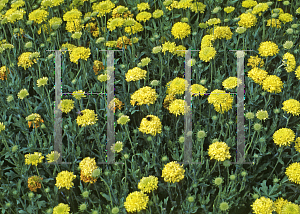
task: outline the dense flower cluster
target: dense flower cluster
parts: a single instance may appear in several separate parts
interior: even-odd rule
[[[280,146],[278,147],[285,146],[289,146],[291,142],[294,142],[295,136],[295,132],[288,128],[282,128],[278,130],[273,134],[273,139],[275,144],[278,145]]]
[[[98,121],[97,114],[95,114],[94,110],[93,110],[86,109],[81,111],[82,115],[79,115],[76,120],[77,124],[80,126],[84,127],[88,125],[92,125],[96,124],[97,119]]]
[[[291,181],[297,184],[300,184],[300,164],[299,162],[295,162],[295,163],[290,164],[286,169],[285,173],[290,181]]]
[[[143,177],[138,184],[138,188],[143,192],[145,192],[149,193],[154,190],[158,188],[158,178],[154,176],[150,175],[149,177]]]
[[[79,163],[80,171],[81,169],[81,174],[80,176],[82,181],[86,183],[89,182],[92,184],[93,183],[97,181],[97,178],[93,178],[92,176],[92,172],[96,169],[98,168],[95,161],[95,158],[86,157]]]
[[[293,114],[293,116],[299,116],[300,112],[300,102],[294,99],[290,99],[285,101],[281,104],[283,105],[282,109],[288,113],[291,114]]]
[[[274,211],[275,211],[275,207],[274,202],[270,199],[263,196],[264,197],[258,198],[257,198],[253,204],[251,206],[255,214],[271,214],[273,210]]]
[[[142,68],[136,67],[135,68],[128,70],[128,71],[125,75],[126,79],[125,79],[127,82],[140,80],[141,79],[145,79],[146,77],[147,71],[145,70],[140,69]]]
[[[213,104],[216,111],[223,114],[223,113],[232,109],[233,97],[229,94],[231,93],[226,93],[225,91],[216,89],[217,90],[212,91],[209,96],[208,98],[208,102],[211,104]]]
[[[125,202],[124,203],[124,207],[125,207],[127,212],[141,212],[139,211],[144,210],[147,208],[148,200],[149,202],[149,197],[144,193],[140,191],[141,192],[137,191],[130,193],[127,197]]]
[[[146,87],[141,88],[136,91],[131,95],[131,99],[130,104],[134,106],[137,101],[137,105],[139,105],[148,104],[146,105],[154,104],[158,96],[158,95],[155,90],[148,86],[144,86]]]
[[[219,142],[217,141],[213,143],[209,146],[208,153],[209,157],[210,155],[211,160],[214,159],[218,161],[225,161],[226,159],[230,159],[231,157],[229,150],[230,149],[226,143],[224,142]]]
[[[158,133],[160,134],[162,131],[162,124],[160,120],[157,116],[151,115],[147,115],[147,118],[151,117],[150,118],[150,120],[149,120],[145,118],[142,119],[139,129],[139,131],[143,133],[150,134],[153,136],[154,136]]]
[[[183,169],[183,165],[180,166],[176,161],[172,161],[174,162],[169,162],[169,163],[165,165],[162,171],[162,176],[160,177],[163,177],[165,182],[173,183],[177,182],[181,182],[180,181],[185,178],[184,177],[185,170]]]
[[[173,36],[176,38],[174,39],[182,39],[188,36],[191,32],[191,27],[186,23],[178,22],[174,24],[171,31]]]
[[[63,172],[59,172],[56,178],[56,182],[55,186],[56,186],[60,189],[64,187],[69,190],[72,186],[73,188],[74,183],[72,182],[76,177],[77,176],[72,173],[74,172],[65,171],[61,171]]]

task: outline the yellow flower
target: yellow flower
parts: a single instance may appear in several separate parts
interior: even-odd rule
[[[98,13],[97,17],[101,17],[105,15],[106,14],[110,13],[115,6],[115,4],[108,0],[109,1],[103,1],[98,3],[94,3],[92,7],[92,8],[94,12],[98,12]]]
[[[274,43],[270,41],[265,41],[267,42],[261,42],[259,47],[258,50],[260,55],[265,57],[272,56],[276,55],[279,51],[278,46]]]
[[[264,81],[265,79],[268,75],[268,73],[264,70],[257,67],[255,67],[248,72],[248,77],[250,78],[256,83],[260,85],[264,84],[263,83],[263,79]]]
[[[44,86],[47,85],[48,78],[46,77],[45,77],[38,79],[37,82],[38,87]]]
[[[52,7],[61,5],[64,1],[65,0],[43,0],[41,4],[41,5],[45,7],[49,7],[52,8]]]
[[[281,104],[283,105],[282,109],[288,113],[293,114],[293,116],[298,116],[300,113],[300,102],[294,99],[290,99],[285,101]]]
[[[76,32],[77,30],[77,32],[81,31],[84,27],[85,26],[81,24],[81,20],[80,19],[76,19],[73,21],[68,21],[66,24],[66,30],[71,33]]]
[[[216,25],[222,22],[221,21],[219,18],[212,18],[208,20],[207,19],[206,24],[208,24],[209,26],[213,25]]]
[[[186,23],[180,22],[178,22],[174,24],[171,31],[173,36],[174,36],[176,40],[177,38],[182,39],[186,37],[191,34],[191,27]]]
[[[255,15],[251,13],[242,13],[239,17],[240,19],[238,23],[239,26],[247,28],[251,28],[251,27],[256,25],[257,21],[257,19]]]
[[[70,212],[70,208],[68,204],[66,204],[60,203],[58,206],[54,207],[53,212],[53,214],[69,214]]]
[[[281,77],[279,77],[275,75],[269,75],[263,80],[262,89],[267,91],[271,93],[280,93],[282,88],[283,88],[283,83],[280,78]]]
[[[28,125],[30,129],[32,123],[35,123],[33,124],[33,128],[35,127],[39,127],[39,123],[41,122],[45,122],[44,121],[39,114],[36,113],[32,114],[26,117],[27,122],[28,120]]]
[[[47,20],[47,16],[50,14],[45,10],[39,9],[37,9],[33,11],[29,14],[29,20],[31,20],[37,23],[37,24],[41,24],[42,22]]]
[[[165,52],[168,51],[173,54],[175,54],[176,46],[175,42],[172,42],[172,43],[168,41],[163,44],[162,45],[162,51],[164,54],[165,56]]]
[[[11,4],[11,8],[16,9],[20,8],[18,7],[23,7],[25,4],[26,3],[22,0],[17,0],[19,1],[15,1],[15,2]]]
[[[300,64],[295,71],[295,74],[298,80],[300,80]]]
[[[204,47],[204,48],[200,50],[199,54],[199,58],[203,61],[208,62],[212,59],[214,59],[217,52],[216,51],[214,47]]]
[[[79,100],[83,97],[87,97],[83,94],[85,94],[85,92],[81,90],[77,90],[79,91],[75,91],[72,93],[73,97],[77,99],[78,100]]]
[[[285,173],[290,181],[291,181],[297,184],[300,184],[300,164],[299,162],[295,162],[295,163],[290,164],[286,169]]]
[[[201,45],[201,49],[205,48],[206,47],[213,47],[213,44],[212,43],[215,39],[213,35],[206,35],[202,38]]]
[[[255,5],[252,11],[252,14],[257,15],[255,14],[259,14],[260,17],[261,15],[261,13],[267,10],[269,7],[267,3],[260,3],[256,5]]]
[[[294,142],[295,136],[295,134],[291,129],[287,128],[282,128],[278,130],[273,134],[273,139],[275,144],[278,145],[280,146],[278,147],[285,146],[289,146],[291,142]]]
[[[58,106],[58,110],[59,108],[62,112],[66,113],[69,113],[74,107],[74,101],[70,99],[63,99],[65,100],[61,100],[61,102]]]
[[[13,8],[8,10],[7,10],[4,16],[3,17],[7,19],[7,21],[13,24],[18,20],[22,20],[24,15],[25,13],[26,15],[26,11],[22,9],[18,10],[17,10]]]
[[[92,172],[96,169],[98,168],[95,161],[95,158],[85,157],[79,164],[79,165],[81,172],[81,176],[80,176],[82,181],[86,183],[88,182],[92,183],[91,184],[96,182],[97,180],[97,178],[93,178],[92,176]]]
[[[144,86],[146,87],[141,88],[136,91],[131,95],[131,100],[130,102],[134,107],[135,103],[136,101],[137,103],[137,105],[142,106],[140,105],[147,104],[147,105],[154,104],[158,96],[155,90],[148,86]]]
[[[28,165],[32,164],[33,165],[37,166],[39,164],[37,163],[42,163],[42,161],[44,158],[44,156],[42,156],[42,153],[36,152],[33,153],[35,154],[27,154],[23,155],[25,156],[25,164]]]
[[[192,3],[193,0],[180,0],[177,6],[177,9],[186,9],[190,7],[191,7]]]
[[[291,72],[294,71],[295,67],[296,69],[296,61],[294,55],[290,53],[285,53],[283,56],[283,62],[285,59],[286,63],[284,63],[286,67],[287,72]]]
[[[235,7],[229,6],[228,6],[224,8],[224,10],[226,13],[230,13],[234,11],[235,9]]]
[[[121,141],[117,141],[111,148],[111,149],[115,154],[115,152],[120,153],[123,149],[123,143]]]
[[[188,83],[184,78],[176,77],[176,78],[170,81],[166,84],[167,89],[166,92],[168,94],[172,94],[176,95],[177,94],[181,95],[184,94],[186,89],[187,89]]]
[[[283,206],[288,203],[289,203],[288,200],[286,200],[281,197],[277,199],[274,203],[276,210],[275,209],[276,213],[280,214]]]
[[[299,214],[300,212],[300,206],[296,204],[290,202],[288,203],[284,205],[283,205],[281,213],[284,214]]]
[[[257,2],[253,0],[246,0],[242,2],[242,7],[249,8],[253,7],[257,5]]]
[[[7,75],[11,72],[10,71],[6,66],[2,66],[0,69],[0,79],[4,80],[7,79]]]
[[[124,23],[125,20],[122,18],[113,18],[115,19],[110,18],[107,23],[107,28],[111,31],[115,30],[117,26],[118,27],[122,27]]]
[[[130,35],[133,34],[140,32],[144,30],[143,26],[138,22],[136,22],[134,26],[125,27],[125,32]]]
[[[268,119],[268,112],[267,111],[259,110],[258,112],[257,110],[256,116],[259,120],[263,120]]]
[[[91,54],[91,52],[89,48],[80,47],[76,47],[78,48],[75,48],[71,51],[70,56],[70,61],[74,63],[78,64],[78,60],[81,59],[87,61],[87,59]]]
[[[124,125],[128,123],[130,121],[129,116],[125,115],[122,115],[117,121],[118,124]]]
[[[86,110],[81,111],[82,115],[79,115],[76,120],[77,123],[80,127],[80,125],[84,127],[88,125],[92,125],[96,124],[97,118],[97,114],[95,114],[94,110],[84,109]]]
[[[226,111],[230,111],[228,110],[232,109],[233,97],[229,94],[231,93],[226,93],[225,91],[216,89],[211,93],[210,94],[208,98],[208,102],[211,104],[213,104],[216,111],[223,114]]]
[[[256,67],[260,67],[258,66],[262,67],[264,66],[264,62],[260,57],[256,56],[250,56],[250,58],[248,60],[247,66],[251,66],[252,68]]]
[[[19,99],[23,99],[30,94],[28,92],[26,89],[22,89],[18,94],[19,95],[17,95]]]
[[[150,121],[145,118],[142,119],[139,129],[139,131],[143,133],[150,134],[153,136],[154,136],[158,133],[160,134],[162,131],[162,125],[160,120],[157,116],[151,115],[146,116],[151,118]]]
[[[209,146],[208,153],[209,157],[210,155],[211,160],[214,159],[218,161],[225,161],[226,159],[230,159],[231,157],[229,150],[230,149],[226,143],[224,142],[219,142],[217,141],[213,143]]]
[[[201,2],[195,2],[191,4],[190,9],[192,12],[196,13],[200,12],[198,13],[204,13],[206,6],[206,5]]]
[[[281,28],[281,24],[279,20],[280,19],[276,19],[272,18],[273,19],[269,19],[267,22],[267,26],[275,27],[280,28]]]
[[[141,4],[137,4],[137,7],[139,11],[143,11],[149,9],[150,9],[150,7],[148,3],[139,3]]]
[[[138,185],[138,189],[139,189],[143,192],[150,193],[152,191],[157,189],[158,187],[158,178],[154,176],[150,175],[149,177],[144,177],[139,181]]]
[[[295,142],[295,146],[296,152],[297,150],[300,154],[300,137],[297,137]]]
[[[31,60],[30,57],[30,55],[33,53],[31,52],[25,52],[21,54],[18,59],[18,66],[20,66],[24,68],[25,70],[29,67],[30,67],[35,63],[37,62],[36,59]]]
[[[49,164],[50,163],[55,162],[59,159],[60,155],[61,154],[56,151],[53,151],[49,154],[45,156],[48,158],[46,158]]]
[[[283,13],[279,15],[279,20],[283,22],[284,24],[288,22],[292,22],[293,20],[293,16],[291,14],[287,13]]]
[[[199,96],[199,92],[201,97],[202,95],[202,98],[208,89],[203,86],[199,84],[193,84],[191,87],[191,92],[192,96],[197,96],[195,97]]]
[[[152,16],[152,14],[148,12],[141,12],[137,14],[136,19],[137,21],[141,21],[145,22],[151,18]]]
[[[37,189],[40,188],[41,188],[41,180],[43,180],[43,178],[38,176],[32,176],[28,178],[28,187],[31,191],[36,192],[37,192]]]
[[[69,22],[71,22],[75,20],[81,19],[82,14],[79,10],[75,8],[76,9],[72,9],[71,11],[66,12],[63,16],[63,20]]]
[[[180,181],[185,178],[184,177],[185,169],[183,169],[183,165],[180,166],[176,161],[172,161],[165,165],[162,171],[162,176],[160,177],[163,177],[165,182],[173,183],[177,182],[181,182]]]
[[[233,34],[228,26],[219,26],[215,28],[213,34],[214,39],[221,39],[226,38],[226,40],[227,40],[231,39]]]
[[[135,68],[128,70],[129,71],[125,74],[126,80],[127,82],[140,80],[141,79],[145,79],[146,77],[147,71],[145,70],[140,69],[142,68],[136,67]]]
[[[176,117],[181,114],[184,115],[185,113],[186,112],[190,110],[187,105],[185,101],[186,100],[176,99],[170,103],[169,108],[169,112],[176,115]]]
[[[230,77],[226,79],[222,82],[223,87],[226,89],[232,89],[238,86],[238,82],[239,84],[239,85],[243,82],[239,79],[236,78],[238,77]]]
[[[163,17],[163,13],[164,14],[162,10],[158,9],[156,10],[152,13],[153,18],[157,18],[156,19],[161,17],[162,15]]]
[[[4,130],[5,130],[5,126],[2,121],[1,123],[0,121],[0,132]]]
[[[131,193],[126,197],[126,201],[124,203],[124,207],[125,207],[127,212],[141,212],[139,211],[144,210],[147,208],[148,200],[149,202],[149,198],[145,193],[136,191]]]
[[[179,45],[175,47],[175,52],[174,50],[175,55],[183,57],[185,57],[185,51],[176,51],[179,50],[186,50],[186,46],[185,48],[183,45]]]
[[[63,172],[59,172],[56,178],[56,182],[55,186],[56,186],[60,189],[64,187],[69,190],[72,186],[73,188],[74,183],[72,182],[76,177],[77,176],[72,173],[74,172],[65,171],[61,171]]]
[[[271,199],[264,197],[260,197],[262,198],[257,198],[253,204],[251,206],[255,214],[272,214],[272,211],[275,211],[275,207],[274,203]]]

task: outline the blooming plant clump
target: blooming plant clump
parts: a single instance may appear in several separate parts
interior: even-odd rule
[[[90,214],[109,213],[115,214],[128,213],[212,213],[300,214],[300,175],[300,78],[299,1],[280,0],[276,1],[166,0],[128,1],[110,0],[0,0],[0,209],[1,213]]]

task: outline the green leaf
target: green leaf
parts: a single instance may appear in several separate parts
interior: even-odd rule
[[[100,193],[106,200],[111,201],[109,196],[106,194],[102,192],[100,192]]]

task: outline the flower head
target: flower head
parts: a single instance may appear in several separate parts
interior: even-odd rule
[[[196,97],[200,95],[201,96],[203,97],[208,89],[203,86],[199,84],[193,84],[191,87],[191,92],[192,96],[196,96]]]
[[[35,154],[27,154],[23,155],[25,156],[25,164],[28,165],[32,164],[33,165],[37,166],[39,164],[37,163],[42,163],[42,161],[44,158],[44,156],[42,156],[42,153],[36,152],[33,153]]]
[[[272,56],[276,55],[279,51],[278,46],[274,43],[270,41],[268,41],[260,43],[260,45],[258,49],[260,55],[265,57]]]
[[[87,97],[84,95],[86,93],[81,90],[77,90],[79,91],[75,91],[72,93],[73,97],[77,99],[78,100],[79,100],[83,97]]]
[[[280,93],[282,88],[283,88],[283,83],[280,78],[281,77],[279,77],[275,75],[269,75],[263,80],[262,89],[267,91],[271,93]]]
[[[64,99],[62,100],[61,101],[61,102],[58,106],[58,107],[61,111],[65,113],[69,113],[74,107],[74,101],[70,99]]]
[[[120,153],[123,149],[123,143],[121,141],[117,141],[111,148],[112,151],[115,152]]]
[[[271,214],[273,210],[274,211],[275,211],[275,207],[274,203],[271,199],[264,197],[259,197],[261,198],[257,198],[253,204],[251,206],[255,214]]]
[[[256,116],[259,120],[263,120],[268,119],[268,112],[267,111],[259,110],[258,112],[257,110]]]
[[[214,105],[215,110],[218,112],[223,114],[226,111],[230,111],[228,110],[232,109],[233,97],[229,94],[231,93],[226,93],[225,91],[216,89],[209,95],[208,100],[209,103]]]
[[[82,110],[82,115],[79,115],[76,120],[76,121],[79,126],[83,126],[84,127],[88,125],[92,125],[96,124],[97,119],[98,121],[97,114],[95,114],[94,110],[84,109],[86,110]]]
[[[257,21],[257,19],[255,15],[251,13],[242,13],[239,17],[240,19],[238,23],[239,26],[247,28],[250,28],[256,25]]]
[[[215,142],[209,146],[208,153],[209,157],[210,155],[211,160],[214,159],[218,161],[225,161],[226,159],[230,159],[231,157],[229,150],[229,148],[225,142],[219,142],[217,141]]]
[[[154,190],[158,188],[158,178],[154,176],[150,175],[149,177],[143,177],[138,184],[138,188],[143,192],[145,192],[149,193]]]
[[[56,178],[56,182],[55,186],[56,186],[60,189],[64,187],[69,190],[72,186],[73,188],[74,183],[72,182],[76,177],[77,176],[72,173],[74,172],[65,171],[61,171],[63,172],[59,172]]]
[[[176,115],[176,117],[181,114],[184,115],[185,113],[186,112],[190,110],[190,109],[187,105],[186,101],[181,99],[175,99],[175,100],[171,102],[168,108],[169,112]]]
[[[300,113],[300,102],[294,99],[290,99],[285,101],[281,104],[283,105],[282,109],[288,113],[298,116]]]
[[[228,78],[222,82],[223,87],[226,89],[232,89],[238,86],[238,82],[239,84],[239,85],[243,82],[239,79],[236,78],[238,77],[230,77]]]
[[[31,20],[37,23],[37,24],[41,24],[42,22],[47,20],[47,16],[49,15],[48,11],[40,9],[39,9],[32,11],[29,15],[29,20]]]
[[[200,50],[199,54],[199,58],[203,61],[208,62],[213,59],[214,59],[217,52],[216,51],[214,47],[204,47],[204,48]]]
[[[162,125],[160,120],[157,116],[151,115],[147,115],[147,118],[151,117],[150,118],[150,120],[149,120],[145,118],[142,119],[139,129],[139,131],[143,133],[150,134],[153,136],[154,136],[158,133],[160,134],[162,131]]]
[[[41,188],[41,180],[43,180],[43,178],[38,176],[32,176],[28,178],[28,187],[31,191],[36,192],[37,192],[37,189],[40,188]]]
[[[297,184],[300,184],[300,164],[299,162],[295,162],[295,163],[290,164],[286,169],[285,173],[290,181],[291,181]]]
[[[38,79],[37,82],[38,87],[44,86],[47,85],[48,78],[46,77],[45,77]]]
[[[95,158],[86,157],[79,163],[80,171],[81,169],[81,174],[80,176],[82,181],[86,183],[89,182],[92,184],[93,183],[98,179],[96,178],[92,178],[92,174],[94,170],[98,168],[95,161]]]
[[[184,178],[184,174],[185,170],[183,169],[183,165],[180,166],[176,161],[172,161],[174,162],[169,162],[169,163],[165,165],[162,171],[162,177],[163,177],[165,182],[173,183],[178,182],[179,182]]]
[[[125,115],[122,115],[117,121],[118,124],[124,125],[128,123],[130,121],[129,116]]]
[[[188,36],[189,34],[190,36],[191,30],[191,26],[190,28],[189,24],[181,22],[178,22],[174,24],[171,31],[173,36],[176,38],[174,39],[182,39]]]
[[[59,159],[60,155],[61,154],[56,151],[53,151],[49,154],[45,156],[48,158],[46,158],[49,164],[50,163],[55,162]]]
[[[158,96],[155,90],[148,86],[144,86],[146,87],[141,88],[136,91],[131,95],[131,99],[130,103],[134,106],[137,101],[137,105],[142,106],[140,105],[147,104],[147,105],[154,104]]]
[[[70,54],[70,61],[74,63],[78,64],[78,60],[81,59],[87,61],[87,59],[91,54],[91,52],[89,48],[79,47],[77,47],[73,49]]]
[[[54,214],[69,214],[70,212],[70,208],[68,204],[65,204],[61,203],[55,207],[54,206],[53,213]]]
[[[145,193],[136,191],[131,193],[126,197],[126,201],[124,203],[124,207],[125,207],[127,212],[138,212],[147,208],[147,204],[149,200],[149,198]]]
[[[145,79],[146,77],[147,71],[145,70],[140,69],[142,68],[136,67],[135,68],[128,70],[129,71],[125,74],[126,80],[127,82],[140,80],[141,79]]]
[[[291,142],[294,142],[295,136],[295,132],[288,128],[282,128],[278,130],[273,134],[273,139],[275,144],[279,145],[279,147],[284,146],[289,146]]]

